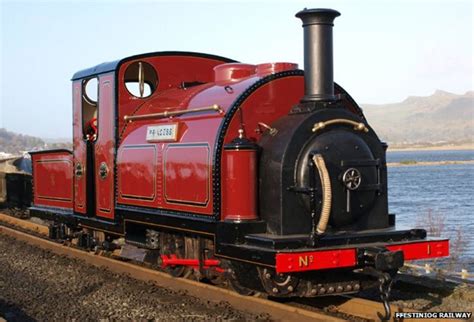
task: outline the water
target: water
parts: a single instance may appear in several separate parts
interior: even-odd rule
[[[423,162],[450,161],[470,161],[474,160],[474,150],[450,150],[446,151],[398,151],[388,152],[387,157],[387,162],[398,162],[412,160]]]
[[[464,247],[461,266],[467,267],[471,273],[474,269],[474,219],[473,215],[474,205],[474,164],[453,165],[388,167],[389,211],[397,215],[397,227],[404,228],[411,228],[415,226],[427,229],[428,214],[431,213],[434,218],[440,219],[444,224],[442,231],[442,237],[450,237],[453,243],[459,231],[462,237]],[[474,159],[474,151],[415,151],[405,152],[387,152],[387,162],[399,162],[404,160],[427,161],[461,161]]]

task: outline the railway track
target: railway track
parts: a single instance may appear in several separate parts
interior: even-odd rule
[[[58,243],[47,239],[48,233],[48,227],[46,226],[0,213],[0,233],[8,235],[40,248],[45,249],[58,254],[80,259],[94,266],[104,267],[113,272],[127,274],[136,279],[153,282],[162,287],[185,291],[191,295],[211,301],[226,301],[236,309],[247,311],[258,314],[264,313],[269,314],[274,320],[295,321],[309,320],[316,321],[342,321],[346,320],[367,321],[379,320],[377,312],[384,312],[382,303],[360,298],[338,296],[298,301],[276,301],[265,298],[253,296],[243,296],[227,289],[183,278],[175,278],[165,273],[132,263],[122,261],[112,257],[101,256],[91,252]],[[392,304],[392,312],[412,312],[412,310],[403,309]],[[409,321],[417,321],[415,318]]]

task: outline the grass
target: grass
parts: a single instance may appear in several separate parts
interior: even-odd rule
[[[463,227],[457,227],[452,231],[448,231],[446,224],[445,225],[446,217],[441,213],[432,211],[430,208],[428,211],[418,218],[415,225],[416,227],[426,229],[428,236],[435,237],[446,237],[450,238],[450,255],[446,262],[446,270],[453,271],[459,267],[463,267],[465,263],[463,259],[464,252],[467,250],[468,242],[465,237]],[[432,263],[436,265],[438,259],[435,259]]]
[[[400,164],[407,165],[412,165],[417,164],[417,161],[415,160],[404,160],[400,161]]]

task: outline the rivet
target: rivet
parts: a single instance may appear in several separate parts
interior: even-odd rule
[[[294,290],[293,286],[289,285],[291,286],[288,286],[287,290],[290,292],[292,292]]]
[[[333,293],[334,291],[334,286],[333,288],[332,286],[328,288],[328,293]]]
[[[351,285],[347,285],[345,289],[347,290],[345,291],[351,291],[352,290],[352,286]]]
[[[270,273],[266,273],[265,276],[266,279],[270,279],[271,278],[271,274]]]
[[[354,286],[354,290],[357,291],[360,289],[360,285],[359,284],[355,284]]]
[[[317,290],[316,289],[312,289],[311,292],[312,295],[316,295],[317,294]]]
[[[338,287],[337,285],[336,291],[338,292],[342,292],[343,291],[343,287],[339,285]]]
[[[278,293],[278,289],[276,288],[274,288],[272,289],[273,293]]]
[[[327,290],[323,287],[319,289],[319,293],[322,294],[324,294],[326,291]]]

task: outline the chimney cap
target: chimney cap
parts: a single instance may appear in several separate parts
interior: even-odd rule
[[[303,23],[303,27],[309,25],[313,25],[317,24],[322,25],[332,25],[335,18],[341,15],[338,11],[331,9],[320,8],[310,9],[305,8],[297,13],[295,17],[302,19]]]

